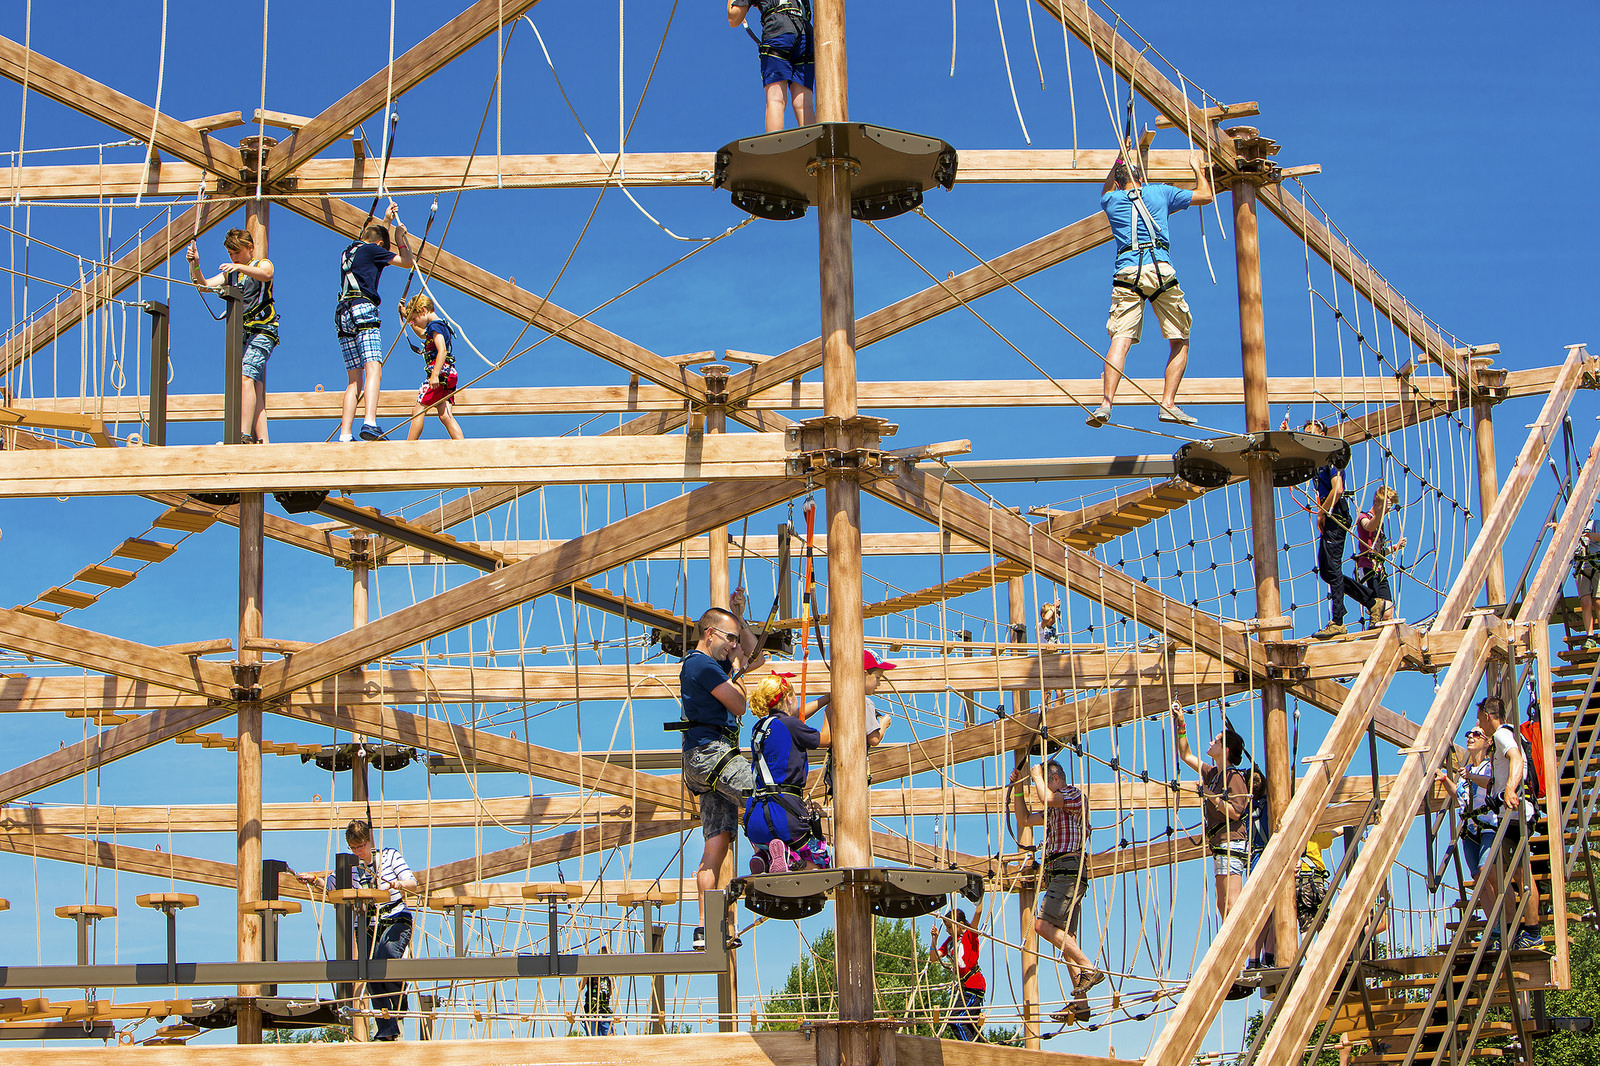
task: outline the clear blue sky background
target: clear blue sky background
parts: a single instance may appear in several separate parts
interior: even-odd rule
[[[1262,133],[1282,143],[1281,164],[1321,163],[1307,187],[1351,240],[1412,302],[1463,343],[1500,342],[1510,369],[1553,364],[1589,333],[1588,259],[1595,223],[1569,191],[1596,163],[1586,45],[1598,29],[1593,5],[1551,4],[1531,18],[1483,3],[1312,7],[1248,2],[1227,9],[1147,4],[1121,14],[1213,99],[1260,101]],[[941,5],[850,5],[851,118],[943,137],[960,149],[1026,146],[1008,89],[993,5],[964,1]],[[755,223],[595,316],[602,325],[663,355],[708,350],[783,351],[817,334],[815,228],[810,223]],[[552,299],[581,313],[686,252],[613,189],[584,233],[595,192],[477,192],[441,199],[435,238],[454,209],[447,249],[542,294],[583,235]],[[627,147],[634,151],[708,151],[761,127],[754,45],[705,2],[679,4]],[[385,64],[389,23],[386,6],[273,2],[266,54],[268,109],[312,115]],[[232,633],[235,536],[222,526],[189,540],[179,556],[67,621],[157,645]],[[262,60],[261,9],[173,1],[168,8],[162,111],[181,119],[258,106]],[[0,512],[7,565],[0,602],[22,604],[145,528],[159,509],[145,500],[12,500]],[[330,320],[341,239],[279,207],[270,238],[284,333],[268,377],[276,392],[340,387],[343,377]],[[100,873],[0,856],[13,910],[0,921],[3,960],[71,958],[71,929],[51,909],[89,894],[123,906],[116,947],[123,959],[157,957],[160,923],[131,903],[151,880]],[[1034,147],[1111,147],[1112,127],[1088,50],[1073,40],[1074,116],[1059,26],[1036,10],[1037,69],[1023,0],[1000,6],[1020,109]],[[900,445],[969,436],[982,458],[1170,451],[1175,442],[1122,428],[1089,433],[1075,408],[881,413],[901,424]],[[144,2],[99,11],[90,33],[80,11],[33,4],[31,39],[36,50],[144,102],[155,102],[162,7]],[[986,258],[1097,211],[1098,185],[964,185],[929,195],[928,212]],[[603,151],[618,143],[618,6],[547,0],[532,12],[574,109]],[[1037,372],[967,313],[957,312],[862,351],[862,380],[1037,378]],[[1262,231],[1269,362],[1274,375],[1339,372],[1332,316],[1309,298],[1301,243],[1263,211]],[[170,745],[35,797],[55,802],[222,803],[233,797],[232,760],[222,753]],[[471,152],[495,76],[494,45],[486,42],[398,101],[397,156]],[[1239,369],[1230,226],[1208,210],[1203,233],[1218,284],[1211,284],[1195,213],[1178,217],[1173,252],[1196,313],[1192,375],[1235,375]],[[527,22],[519,23],[506,55],[500,137],[505,154],[578,153],[588,149]],[[267,634],[313,640],[337,634],[348,622],[346,573],[283,546],[268,545]],[[1150,976],[1151,959],[1134,960],[1140,897],[1165,921],[1175,888],[1171,977],[1209,936],[1198,864],[1143,885],[1124,884],[1107,910],[1109,963]],[[39,149],[117,143],[123,136],[35,94],[0,85],[0,147],[15,149],[21,130],[31,165],[137,161],[135,147],[34,156]],[[678,490],[595,488],[535,496],[460,536],[569,536]],[[6,224],[92,260],[163,217],[163,205],[7,207]],[[1102,248],[1022,283],[1025,291],[1091,344],[1101,345],[1110,250]],[[148,281],[137,295],[171,299],[175,393],[217,392],[222,382],[221,333],[191,292]],[[997,294],[978,308],[1055,378],[1096,377],[1097,358],[1013,294]],[[487,386],[621,383],[625,374],[561,342],[549,342],[489,377]],[[870,229],[856,226],[857,310],[867,312],[926,286],[926,277]],[[1184,585],[1204,597],[1250,585],[1243,554],[1227,537],[1156,564],[1149,541],[1110,549],[1150,576],[1220,563],[1214,585]],[[680,235],[715,235],[741,219],[724,194],[705,189],[639,190],[638,200]],[[637,104],[667,23],[668,4],[626,3],[623,87],[629,111]],[[1409,435],[1404,451],[1456,500],[1473,501],[1458,430]],[[78,395],[80,335],[71,333],[10,384],[21,395]],[[520,324],[457,294],[447,306],[491,360],[532,341]],[[972,259],[915,215],[882,226],[935,274],[968,269]],[[392,570],[377,575],[375,609],[390,611],[473,574]],[[82,737],[82,724],[38,714],[13,721],[15,763]],[[186,952],[226,956],[228,896],[209,890],[201,913],[184,918]],[[327,798],[329,777],[294,760],[267,760],[268,801]],[[866,597],[938,581],[937,559],[873,560]],[[1128,1020],[1099,1033],[1056,1038],[1053,1049],[1138,1055],[1150,1025]],[[7,266],[69,285],[78,261],[8,236]],[[1317,625],[1301,519],[1284,523],[1301,632]],[[1435,581],[1461,556],[1459,523],[1439,525],[1420,508],[1407,518],[1406,535],[1437,546]],[[396,55],[450,16],[450,4],[396,2]],[[573,432],[584,416],[467,421],[469,436]],[[466,832],[405,836],[413,866],[459,858],[475,846]],[[384,781],[390,796],[468,796],[466,783],[407,770]],[[1065,501],[1106,485],[1000,485],[994,495],[1017,507]],[[757,938],[763,990],[795,956],[796,940],[769,925]],[[134,393],[143,316],[131,310],[107,317]],[[659,564],[629,572],[648,600],[684,606],[676,568]],[[269,837],[267,851],[302,867],[323,865],[329,836]],[[1500,409],[1501,464],[1507,468],[1539,403],[1525,400]],[[541,602],[527,613],[533,645],[569,641],[555,603]],[[676,714],[668,700],[633,705],[639,747],[664,746],[655,724]],[[953,827],[962,851],[998,850],[1003,828],[971,819]],[[585,705],[582,746],[606,747],[620,708]],[[1554,483],[1543,481],[1507,557],[1514,575]],[[1426,678],[1398,682],[1388,704],[1419,717],[1432,694]],[[1237,495],[1194,508],[1213,534],[1238,525]],[[10,322],[49,297],[50,285],[9,281]],[[231,860],[230,838],[174,836],[177,852]],[[534,708],[547,735],[578,745],[572,709]],[[987,959],[994,999],[1015,1000],[1015,965],[999,953]],[[635,875],[676,874],[671,847],[639,847]],[[1230,1005],[1207,1048],[1236,1047],[1248,1005]],[[274,440],[324,440],[330,423],[276,421]],[[869,503],[867,531],[915,529],[912,519]],[[1134,374],[1155,374],[1164,345],[1148,340],[1129,360]],[[269,717],[268,738],[321,741],[318,731]],[[387,387],[410,387],[418,369],[403,349],[390,364]],[[1572,408],[1581,447],[1591,439],[1595,403],[1584,393]],[[763,609],[771,594],[771,567],[750,564],[752,600]],[[1160,735],[1122,737],[1159,773]],[[1344,373],[1381,373],[1346,336]],[[177,425],[173,443],[215,441],[216,426]],[[1198,409],[1211,426],[1241,427],[1237,406]],[[0,23],[14,41],[25,35],[23,4],[10,5]],[[405,197],[402,217],[420,233],[429,198]],[[1324,715],[1311,710],[1302,721],[1304,751],[1319,743]],[[1413,585],[1401,614],[1426,615],[1434,597]],[[208,273],[224,258],[217,229],[200,242]],[[515,646],[516,618],[499,619],[491,646]],[[485,777],[484,794],[517,794],[525,782]],[[690,608],[702,603],[705,569],[689,567]],[[424,511],[416,494],[363,501]],[[1312,281],[1332,299],[1328,267],[1313,258]],[[993,767],[968,766],[958,780],[992,783]],[[962,605],[980,619],[993,617],[986,593]],[[1363,479],[1383,470],[1372,451],[1357,458]],[[514,843],[511,833],[486,831],[484,851]],[[313,933],[301,927],[285,940],[309,954]],[[475,377],[482,364],[458,345],[463,372]],[[594,635],[620,636],[616,622],[594,618]],[[477,151],[494,153],[493,110]],[[431,650],[462,651],[469,639],[458,633]],[[916,700],[924,724],[946,704]],[[751,532],[770,533],[779,514],[753,520]],[[391,271],[382,290],[392,301],[403,281]],[[1133,426],[1154,427],[1151,412],[1130,412]],[[1166,132],[1155,147],[1180,148],[1181,134]],[[1377,329],[1384,353],[1409,354]],[[482,625],[469,638],[477,651],[491,639]],[[595,876],[594,858],[563,872]],[[1014,912],[994,932],[1015,939]],[[952,575],[980,563],[948,559]]]

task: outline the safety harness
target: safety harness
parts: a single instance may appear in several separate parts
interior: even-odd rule
[[[1129,250],[1139,254],[1132,281],[1115,274],[1112,280],[1113,286],[1127,289],[1136,293],[1144,300],[1153,301],[1162,294],[1178,285],[1176,274],[1169,268],[1167,279],[1161,277],[1161,260],[1155,256],[1155,250],[1166,251],[1170,243],[1161,236],[1152,216],[1143,201],[1140,188],[1135,187],[1126,192],[1133,209],[1133,216],[1130,221],[1130,234],[1133,240],[1130,245],[1119,249],[1119,256]],[[1145,292],[1140,281],[1146,253],[1155,268],[1158,285],[1153,292]],[[1139,224],[1142,219],[1150,239],[1143,241],[1139,240]]]
[[[355,254],[367,242],[363,240],[355,240],[342,253],[341,266],[341,276],[339,300],[367,299],[353,270]]]
[[[1595,544],[1584,537],[1579,540],[1579,545],[1574,554],[1574,563],[1575,573],[1592,581],[1600,577],[1600,544]]]
[[[759,802],[775,801],[786,795],[803,800],[804,786],[784,783],[778,781],[765,757],[764,744],[771,730],[774,716],[769,715],[761,718],[752,729],[750,754],[756,778],[756,786],[751,795],[752,801]],[[799,835],[786,842],[791,848],[798,848],[821,836],[818,820],[808,814],[804,827]]]
[[[812,14],[809,0],[765,0],[766,5],[770,7],[773,14],[787,15],[795,24],[798,31],[807,35],[811,35]],[[746,27],[746,31],[757,43],[760,54],[777,56],[782,53],[770,51],[766,42]]]

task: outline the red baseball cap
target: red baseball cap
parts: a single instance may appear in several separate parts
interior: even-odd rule
[[[892,670],[896,668],[896,664],[880,660],[869,650],[864,649],[863,658],[864,670],[869,672],[873,670]]]

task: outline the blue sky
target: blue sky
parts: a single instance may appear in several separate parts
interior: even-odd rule
[[[1259,129],[1282,144],[1281,164],[1321,163],[1306,187],[1361,252],[1412,302],[1463,343],[1500,343],[1510,369],[1549,365],[1588,335],[1587,258],[1595,223],[1566,189],[1596,164],[1585,44],[1597,30],[1593,5],[1553,4],[1521,20],[1485,3],[1316,6],[1246,3],[1226,9],[1142,4],[1120,14],[1212,99],[1260,102]],[[574,110],[603,151],[617,146],[619,14],[627,111],[652,79],[627,146],[634,151],[706,151],[760,130],[755,48],[711,3],[678,3],[653,75],[669,5],[543,2],[531,13]],[[851,118],[942,137],[961,149],[1026,147],[1007,81],[994,5],[963,0],[949,7],[849,6]],[[708,350],[783,351],[817,334],[815,230],[810,222],[752,224],[595,316],[602,325],[663,355]],[[65,9],[32,5],[35,49],[143,101],[181,119],[258,106],[262,59],[260,6],[170,2],[162,72],[160,3],[118,5],[91,34]],[[613,189],[583,231],[597,194],[581,190],[441,196],[435,238],[454,209],[445,248],[541,294],[578,245],[551,298],[582,313],[687,252]],[[266,107],[310,116],[385,64],[390,27],[388,7],[276,1],[269,10]],[[67,621],[155,645],[233,632],[233,531],[222,526],[190,539],[178,556]],[[1110,147],[1112,126],[1089,52],[1036,10],[1037,68],[1023,0],[999,5],[1019,108],[1034,147]],[[0,511],[7,566],[0,603],[24,603],[145,528],[159,508],[143,500],[9,500]],[[268,375],[275,392],[339,387],[343,378],[330,322],[340,239],[279,207],[271,234],[284,336]],[[1128,428],[1088,432],[1077,409],[882,411],[901,426],[897,445],[970,437],[976,458],[1164,452],[1175,442]],[[13,909],[0,923],[8,958],[70,958],[70,928],[49,911],[86,893],[122,904],[121,958],[155,957],[159,924],[131,902],[151,881],[104,872],[86,889],[83,872],[1,856]],[[1238,495],[1218,495],[1157,532],[1180,549],[1157,562],[1149,536],[1100,554],[1248,617],[1246,550],[1221,530],[1240,528]],[[1097,185],[963,185],[929,194],[928,212],[976,252],[991,257],[1098,210]],[[1309,294],[1301,242],[1264,212],[1261,223],[1269,366],[1277,376],[1339,373],[1339,328]],[[1227,198],[1220,211],[1178,216],[1173,254],[1196,314],[1192,375],[1234,375],[1239,366]],[[1034,378],[1037,372],[966,312],[954,312],[861,352],[861,380]],[[170,745],[35,797],[53,802],[216,803],[232,798],[232,761],[223,753]],[[470,152],[496,75],[495,48],[486,42],[398,101],[397,156]],[[499,138],[505,154],[578,153],[588,149],[528,23],[518,24],[505,59]],[[315,641],[339,632],[348,620],[346,572],[277,544],[268,545],[267,634]],[[105,147],[34,157],[35,150],[117,143],[123,136],[39,96],[0,85],[0,149],[27,148],[29,165],[137,161],[137,148]],[[678,490],[592,487],[532,496],[459,536],[567,537]],[[90,259],[164,217],[162,204],[6,207],[5,224]],[[1111,962],[1133,959],[1138,899],[1171,919],[1173,957],[1205,949],[1210,909],[1184,898],[1203,878],[1197,866],[1104,900]],[[1032,277],[1020,287],[1091,344],[1102,344],[1108,248]],[[1058,379],[1097,376],[1097,359],[1011,292],[977,305],[1006,336]],[[193,294],[172,288],[174,393],[219,391],[222,335]],[[857,311],[865,313],[926,286],[926,276],[869,228],[855,227]],[[485,386],[623,383],[623,372],[556,340],[493,373]],[[637,199],[677,234],[710,236],[741,221],[724,194],[705,189],[641,189]],[[1461,430],[1444,422],[1397,445],[1450,500],[1472,499]],[[1461,526],[1438,495],[1406,515],[1406,535],[1438,550],[1417,572],[1440,583],[1461,555]],[[583,748],[604,747],[619,721],[652,748],[671,702],[583,706]],[[82,336],[74,331],[10,385],[21,395],[78,395]],[[968,269],[971,258],[911,214],[881,227],[937,275]],[[520,347],[521,323],[441,289],[477,346],[493,360]],[[656,564],[629,572],[651,602],[701,606],[706,570]],[[377,574],[374,611],[390,611],[473,574],[392,568]],[[83,736],[82,723],[33,714],[15,722],[14,761],[34,758]],[[1316,627],[1304,521],[1295,513],[1283,525],[1300,632]],[[327,798],[328,777],[294,760],[267,760],[268,801]],[[873,560],[866,598],[939,581],[937,558]],[[1130,1021],[1052,1041],[1054,1050],[1139,1054],[1150,1026]],[[70,285],[78,261],[8,235],[7,267]],[[448,18],[449,6],[395,0],[396,55]],[[469,436],[572,433],[587,415],[466,422]],[[129,309],[102,320],[136,392],[143,316]],[[516,617],[433,642],[430,653],[515,647]],[[1008,506],[1061,504],[1108,485],[993,486]],[[389,796],[470,796],[466,782],[405,771],[384,780]],[[466,832],[404,837],[414,866],[470,854]],[[795,938],[767,927],[756,938],[763,989],[793,960]],[[997,850],[1004,828],[967,818],[942,831],[925,821],[918,837],[953,831],[961,851]],[[1534,399],[1500,409],[1500,461],[1507,468],[1539,406]],[[564,606],[543,600],[526,612],[530,645],[561,646]],[[1506,554],[1514,577],[1554,484],[1543,480]],[[269,840],[267,853],[321,866],[328,834]],[[1419,717],[1432,694],[1426,677],[1397,682],[1388,705]],[[1371,314],[1313,257],[1311,284],[1350,313]],[[13,278],[6,286],[12,323],[54,290]],[[1170,756],[1155,729],[1118,738],[1151,768]],[[863,512],[867,531],[913,530],[915,520],[869,501]],[[541,727],[576,748],[578,714],[542,706]],[[275,440],[324,440],[332,425],[290,419],[274,423]],[[635,871],[676,873],[673,845],[639,847]],[[173,837],[178,853],[231,858],[226,837]],[[185,930],[216,929],[228,898],[212,890]],[[1232,1004],[1207,1048],[1236,1047],[1244,1009]],[[1003,954],[987,957],[994,1000],[1015,999]],[[325,735],[280,718],[268,718],[268,738],[314,741]],[[1591,440],[1595,402],[1583,393],[1572,408],[1580,449]],[[752,600],[763,610],[771,595],[771,565],[749,563]],[[1156,374],[1163,345],[1147,340],[1129,360],[1136,375]],[[1426,615],[1434,596],[1417,584],[1401,590],[1403,617]],[[415,358],[401,350],[385,379],[391,389],[413,384]],[[364,498],[387,509],[427,510],[421,493]],[[1344,373],[1381,374],[1344,335]],[[483,794],[526,794],[528,782],[493,776],[478,783]],[[1239,429],[1240,408],[1200,408],[1205,424]],[[173,443],[215,441],[216,426],[177,425]],[[978,631],[994,615],[983,593],[961,603]],[[912,701],[921,731],[948,709],[945,700]],[[1314,749],[1326,716],[1307,707],[1300,744]],[[403,198],[403,219],[420,233],[429,197]],[[1363,480],[1384,474],[1382,459],[1369,448],[1356,459]],[[0,32],[21,41],[25,9],[12,4]],[[207,270],[224,257],[216,229],[200,243]],[[1402,362],[1408,351],[1379,325],[1377,347]],[[956,779],[993,784],[994,767],[970,765]],[[594,876],[593,858],[564,866],[567,877]],[[164,284],[148,280],[134,297],[169,298]],[[598,616],[584,623],[610,640],[619,626]],[[753,518],[750,532],[771,533],[780,513]],[[315,949],[308,927],[285,937],[307,953]],[[488,830],[483,850],[508,846],[511,834]],[[495,151],[493,109],[477,152]],[[951,575],[982,565],[969,557],[945,562]],[[391,300],[404,282],[391,272],[382,289]],[[1164,132],[1155,147],[1181,147],[1181,134]],[[468,378],[484,367],[458,347]],[[1015,939],[1015,913],[993,932]]]

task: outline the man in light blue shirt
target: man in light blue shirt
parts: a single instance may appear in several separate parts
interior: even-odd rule
[[[1118,250],[1113,277],[1112,304],[1106,328],[1111,341],[1103,373],[1103,404],[1086,420],[1089,427],[1100,427],[1109,421],[1128,350],[1140,339],[1145,301],[1150,301],[1163,333],[1171,345],[1160,403],[1160,421],[1189,425],[1197,421],[1177,407],[1177,392],[1186,369],[1192,316],[1168,256],[1168,215],[1193,205],[1200,206],[1211,203],[1215,195],[1198,152],[1190,160],[1197,180],[1194,192],[1161,183],[1145,183],[1139,167],[1119,161],[1110,172],[1103,187],[1101,206],[1109,221]]]

